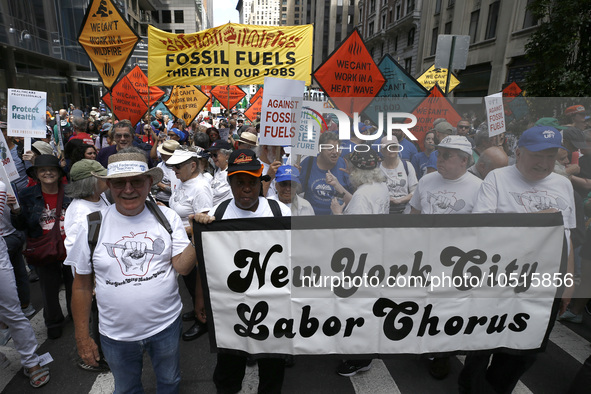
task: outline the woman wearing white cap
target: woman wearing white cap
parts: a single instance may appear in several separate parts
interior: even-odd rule
[[[177,149],[166,162],[167,166],[172,168],[181,183],[173,192],[169,201],[169,207],[178,213],[182,220],[188,235],[192,235],[192,229],[188,219],[189,215],[209,212],[213,206],[213,194],[209,179],[203,174],[207,160],[207,153],[198,148],[190,149]],[[198,322],[195,317],[194,310],[182,315],[184,321],[194,321],[193,326],[182,335],[184,341],[194,340],[207,331],[207,326]],[[194,303],[195,298],[196,268],[189,274],[182,277]]]

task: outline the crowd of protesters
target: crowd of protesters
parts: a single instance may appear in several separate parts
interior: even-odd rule
[[[438,118],[421,141],[411,141],[401,129],[390,135],[375,135],[377,128],[369,121],[360,122],[355,129],[376,138],[369,142],[352,133],[352,140],[339,140],[338,125],[326,114],[328,128],[320,134],[318,155],[303,158],[291,156],[291,148],[258,144],[258,122],[250,122],[238,111],[225,112],[225,116],[202,113],[190,124],[157,111],[147,114],[135,125],[128,120],[118,120],[94,107],[86,113],[74,108],[62,109],[54,116],[48,108],[46,138],[36,140],[26,153],[20,139],[7,136],[6,123],[0,123],[7,146],[3,147],[15,163],[20,178],[11,184],[16,196],[6,195],[7,185],[0,182],[1,231],[4,242],[0,242],[0,347],[13,339],[31,386],[41,387],[50,381],[49,368],[40,366],[36,341],[27,318],[36,313],[30,302],[30,282],[40,281],[43,299],[43,316],[49,339],[58,340],[68,319],[62,313],[58,293],[65,286],[67,311],[74,319],[79,358],[78,366],[89,371],[113,371],[116,393],[141,388],[142,352],[149,352],[160,392],[177,392],[180,378],[178,337],[190,342],[207,332],[202,290],[191,240],[191,218],[203,223],[224,219],[281,216],[382,214],[467,214],[483,212],[562,212],[569,246],[569,270],[578,278],[576,287],[566,290],[557,320],[580,324],[586,310],[591,258],[591,230],[585,224],[591,213],[591,131],[588,114],[582,105],[567,106],[561,119],[546,117],[510,125],[506,134],[490,137],[487,124],[467,115],[455,124]],[[536,358],[498,353],[489,366],[489,355],[468,356],[458,387],[464,392],[510,392]],[[253,358],[219,353],[213,380],[219,392],[239,392],[246,364],[259,363],[259,392],[280,393],[287,360],[279,358]],[[23,258],[23,247],[50,233],[57,221],[68,257],[48,264],[33,264]],[[370,369],[372,360],[346,360],[336,367],[339,374],[348,377]],[[138,287],[110,286],[114,277],[123,278],[130,271],[151,277]],[[533,188],[551,197],[534,205],[514,198],[507,190],[524,193]],[[441,380],[449,374],[449,358],[439,357],[431,360],[429,374]],[[142,228],[153,242],[152,246],[136,240],[116,244],[130,228]],[[174,273],[180,273],[194,304],[182,314],[178,284]],[[590,358],[573,383],[573,390],[588,383]],[[87,220],[87,215],[100,210],[96,235]],[[120,258],[123,265],[117,274],[108,265],[112,258]],[[192,323],[183,333],[182,321]],[[0,367],[7,360],[0,352]],[[146,253],[155,256],[146,264]],[[114,247],[98,247],[106,242]]]

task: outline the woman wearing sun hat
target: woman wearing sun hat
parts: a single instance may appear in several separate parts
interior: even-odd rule
[[[51,231],[56,221],[59,220],[63,239],[66,236],[63,227],[65,212],[71,201],[69,197],[65,196],[61,180],[65,173],[61,167],[57,157],[50,155],[41,155],[35,158],[35,164],[27,169],[27,174],[39,183],[35,185],[24,189],[19,196],[20,207],[15,209],[14,205],[15,199],[9,199],[8,204],[11,208],[11,220],[14,227],[19,230],[24,230],[28,238],[38,238]],[[40,279],[43,296],[44,317],[49,339],[55,339],[61,337],[64,318],[59,301],[59,293],[62,282],[65,286],[67,309],[70,314],[71,287],[73,278],[70,268],[63,266],[62,261],[36,266]],[[63,198],[60,217],[56,219],[57,202],[61,194]]]

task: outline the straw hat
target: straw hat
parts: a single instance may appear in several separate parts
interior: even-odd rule
[[[155,184],[161,181],[163,177],[162,168],[156,167],[149,169],[148,166],[145,154],[140,152],[127,152],[125,148],[121,152],[114,154],[109,157],[107,169],[107,175],[101,175],[98,173],[93,171],[92,173],[95,177],[108,180],[109,179],[146,175],[150,176]]]

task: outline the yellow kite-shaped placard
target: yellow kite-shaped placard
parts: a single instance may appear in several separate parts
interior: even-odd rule
[[[263,84],[265,76],[306,81],[307,86],[311,81],[313,37],[313,25],[291,26],[259,26],[228,23],[221,26],[190,34],[175,34],[165,32],[151,26],[148,27],[148,50],[149,84],[158,86],[179,85],[234,85]]]
[[[107,89],[111,88],[117,80],[140,38],[120,13],[111,0],[92,0],[85,14],[78,38],[78,42],[86,52],[96,69],[103,83]]]

